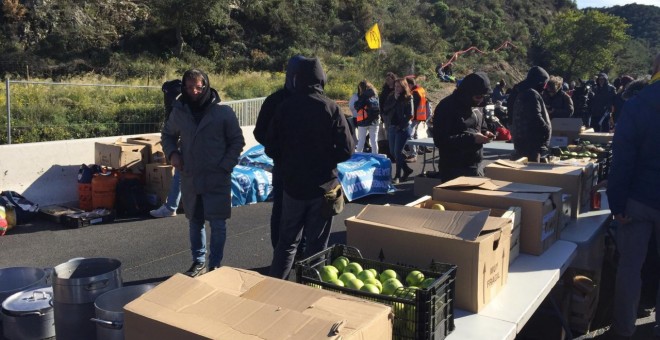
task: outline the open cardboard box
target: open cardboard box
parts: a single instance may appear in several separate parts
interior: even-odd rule
[[[583,166],[574,166],[553,164],[531,163],[526,164],[519,162],[503,160],[497,160],[484,168],[485,176],[492,179],[523,183],[558,187],[562,188],[565,194],[569,194],[571,201],[571,217],[576,218],[581,213],[589,210],[590,193],[593,183],[593,163],[587,163]]]
[[[490,210],[490,216],[511,219],[512,232],[511,240],[509,261],[510,265],[518,256],[520,251],[520,224],[521,208],[514,206],[504,209],[490,208],[479,206],[463,204],[446,201],[437,201],[432,199],[431,196],[427,195],[405,205],[407,206],[419,208],[430,209],[436,204],[441,204],[446,210],[453,211],[477,211]]]
[[[317,339],[388,339],[392,337],[391,307],[353,297],[263,276],[255,272],[227,267],[221,268],[196,278],[191,278],[181,274],[177,274],[125,306],[124,329],[126,339],[175,339],[179,340],[198,339],[251,339],[298,339],[302,340]]]
[[[552,146],[565,146],[573,143],[575,139],[579,137],[580,132],[584,130],[583,123],[581,118],[552,118],[551,121],[552,130],[551,143]]]
[[[147,145],[147,158],[143,160],[145,164],[150,163],[157,163],[166,164],[167,162],[162,148],[161,139],[161,135],[145,135],[131,138],[127,138],[127,143],[142,145]]]
[[[606,144],[610,142],[612,142],[614,133],[592,132],[586,132],[586,131],[579,134],[579,139],[584,140],[597,144]]]
[[[495,208],[506,209],[511,206],[519,206],[522,210],[521,219],[520,252],[535,255],[540,255],[554,243],[558,236],[558,228],[562,203],[562,189],[558,187],[553,187],[501,181],[483,177],[459,177],[435,187],[433,193],[433,200],[450,201],[461,203]]]
[[[109,167],[117,169],[129,169],[133,172],[142,172],[145,168],[145,164],[142,160],[148,158],[147,153],[147,149],[145,145],[140,145],[123,142],[119,139],[112,143],[95,142],[95,164]]]
[[[434,261],[448,263],[457,265],[455,307],[478,313],[506,284],[508,272],[512,222],[510,218],[491,217],[488,210],[480,211],[442,211],[404,206],[390,206],[368,205],[357,215],[345,220],[348,245],[358,247],[365,258],[383,258],[389,262],[399,262],[422,267],[426,267]]]

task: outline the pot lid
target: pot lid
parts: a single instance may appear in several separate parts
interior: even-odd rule
[[[51,301],[53,297],[53,287],[43,287],[26,291],[22,291],[14,294],[7,298],[2,304],[2,311],[7,314],[20,314],[28,312],[42,312],[47,311],[53,308],[51,305]]]

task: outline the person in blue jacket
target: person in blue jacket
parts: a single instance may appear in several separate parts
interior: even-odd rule
[[[641,289],[641,269],[647,254],[650,237],[655,231],[656,244],[660,244],[660,182],[660,162],[656,136],[657,128],[660,124],[660,58],[660,53],[655,58],[652,80],[639,93],[624,104],[613,139],[613,156],[608,181],[607,193],[610,210],[618,224],[616,240],[620,257],[616,277],[612,331],[615,338],[629,338],[634,334]],[[660,337],[660,329],[657,316],[654,330],[655,338]],[[656,301],[656,311],[660,310],[660,289]],[[650,249],[656,252],[660,249]]]

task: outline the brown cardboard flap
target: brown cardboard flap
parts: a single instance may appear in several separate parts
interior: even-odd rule
[[[401,226],[408,228],[423,228],[440,232],[455,236],[462,239],[474,241],[485,228],[490,211],[486,210],[482,211],[441,211],[430,209],[421,209],[403,206],[389,206],[367,205],[357,216],[359,219],[388,225]]]
[[[561,191],[561,188],[555,187],[520,183],[516,183],[504,181],[494,180],[484,177],[459,177],[438,186],[438,187],[451,189],[455,188],[458,189],[476,189],[507,192],[522,193],[552,193]]]
[[[552,132],[557,131],[580,132],[583,122],[581,118],[555,118],[551,119]]]
[[[197,277],[196,280],[203,282],[214,288],[236,296],[240,296],[268,277],[266,277],[253,271],[227,267],[221,267],[216,270],[205,275]]]
[[[515,168],[517,169],[524,168],[525,166],[525,164],[520,162],[512,161],[501,159],[500,159],[493,162],[499,165],[511,168]]]

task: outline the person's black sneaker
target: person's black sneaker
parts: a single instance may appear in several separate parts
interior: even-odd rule
[[[206,263],[194,262],[191,266],[184,274],[191,277],[195,277],[205,273],[206,271]]]
[[[409,168],[407,169],[403,169],[403,175],[400,180],[402,182],[404,182],[408,180],[409,179],[409,175],[413,172],[413,169]]]

